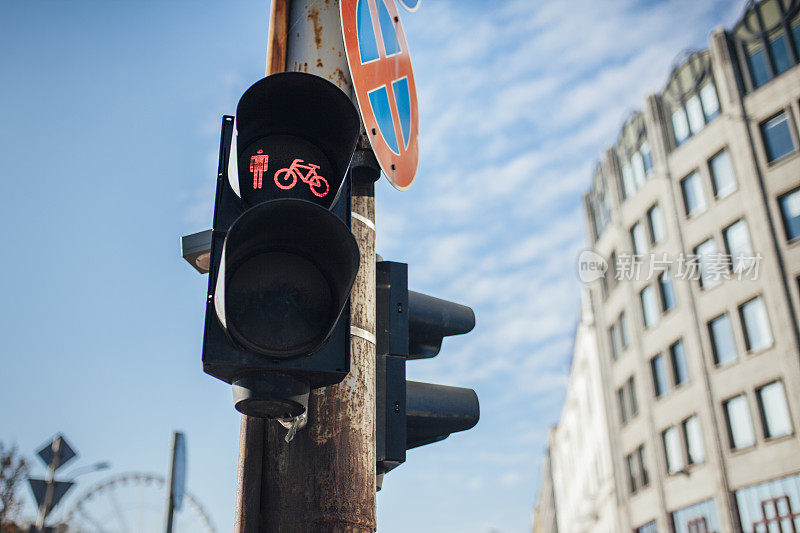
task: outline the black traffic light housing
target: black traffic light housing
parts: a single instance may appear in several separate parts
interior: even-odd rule
[[[408,290],[408,267],[404,263],[379,261],[376,266],[376,432],[377,475],[384,474],[406,461],[406,450],[444,440],[452,433],[469,429],[477,424],[479,417],[478,397],[472,389],[409,381],[405,379],[405,366],[408,359],[430,358],[438,355],[444,337],[467,333],[475,327],[475,315],[469,307]]]
[[[213,229],[202,365],[207,373],[233,385],[235,407],[246,415],[270,418],[292,418],[306,411],[309,390],[341,381],[349,370],[349,296],[359,265],[359,249],[349,228],[350,192],[347,169],[355,147],[360,127],[358,113],[349,99],[338,87],[319,77],[301,73],[281,73],[259,80],[244,93],[237,107],[237,116],[223,118]]]

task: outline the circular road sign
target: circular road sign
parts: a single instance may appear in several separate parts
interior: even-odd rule
[[[395,188],[402,190],[409,188],[415,178],[418,162],[418,146],[419,116],[416,91],[408,46],[394,0],[340,0],[342,27],[348,62],[363,122],[374,153],[384,173]]]

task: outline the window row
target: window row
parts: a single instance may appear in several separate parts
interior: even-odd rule
[[[657,354],[650,360],[650,364],[653,386],[654,396],[658,398],[668,393],[671,388],[676,388],[688,382],[689,378],[689,374],[684,345],[682,340],[678,340],[670,346],[666,354],[662,352]]]
[[[650,246],[655,246],[663,241],[666,237],[666,229],[662,210],[658,204],[655,204],[648,209],[646,219],[647,228],[644,227],[644,222],[640,221],[634,224],[629,231],[631,238],[633,253],[637,255],[647,254]]]
[[[693,252],[699,263],[699,280],[701,288],[711,288],[729,277],[731,273],[742,274],[753,268],[757,267],[757,258],[754,252],[747,223],[743,218],[724,228],[722,234],[726,253],[721,252],[718,246],[716,238],[712,237],[695,246]]]
[[[800,517],[800,474],[794,474],[784,477],[767,481],[739,489],[733,492],[736,501],[735,510],[738,514],[740,531],[744,533],[752,533],[780,531],[796,531]],[[714,500],[709,499],[702,502],[690,505],[670,513],[672,531],[679,533],[703,533],[711,531],[720,531]],[[653,520],[635,529],[635,533],[657,533],[657,521]]]
[[[791,21],[792,8],[779,1],[755,3],[734,31],[734,35],[742,39],[741,51],[744,52],[744,60],[749,77],[751,89],[756,89],[800,62],[800,20]]]
[[[688,466],[702,463],[706,460],[700,423],[696,415],[692,415],[681,422],[680,425],[672,426],[664,430],[661,435],[667,473],[672,474],[685,471]]]
[[[675,143],[678,147],[691,136],[699,132],[721,112],[714,82],[710,80],[692,94],[683,98],[682,105],[674,107],[671,111],[671,123]]]
[[[773,341],[769,320],[763,299],[758,296],[738,306],[738,316],[743,334],[746,352],[757,352],[770,347]],[[726,365],[738,359],[740,354],[735,336],[730,313],[726,312],[709,321],[707,325],[712,347],[713,360],[715,365]]]
[[[726,197],[737,189],[737,182],[730,155],[727,149],[723,149],[707,161],[708,169],[711,179],[711,189],[714,198],[719,199]],[[705,181],[698,170],[696,170],[681,180],[680,184],[682,193],[685,213],[688,217],[693,217],[705,211],[708,207]]]
[[[644,140],[638,148],[633,152],[628,161],[620,160],[622,183],[622,187],[623,199],[631,198],[644,184],[647,178],[653,169],[652,152],[648,141]]]
[[[756,389],[756,398],[763,439],[773,439],[788,435],[793,433],[791,418],[782,381],[775,381]],[[729,443],[731,449],[742,449],[754,446],[756,442],[756,437],[752,421],[750,405],[746,394],[741,394],[723,401],[723,408],[726,420]]]
[[[660,320],[661,315],[668,312],[676,306],[676,299],[671,272],[668,269],[661,272],[657,277],[657,283],[653,285],[647,285],[640,292],[640,300],[644,327],[649,328],[657,325]]]

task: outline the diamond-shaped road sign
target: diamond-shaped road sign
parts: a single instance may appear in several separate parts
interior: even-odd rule
[[[56,470],[72,459],[78,455],[70,446],[63,435],[59,434],[52,441],[37,452],[37,454],[48,468],[52,464],[54,457],[53,447],[57,440],[61,440],[59,449],[60,457]]]
[[[55,507],[74,484],[73,482],[67,481],[53,481],[54,487],[52,498],[49,507],[46,511],[46,515]],[[40,479],[28,478],[31,490],[37,503],[37,507],[43,505],[46,496],[47,486],[47,481]]]

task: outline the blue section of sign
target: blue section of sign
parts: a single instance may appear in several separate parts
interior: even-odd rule
[[[369,4],[369,0],[359,0],[357,8],[357,34],[359,47],[360,59],[362,64],[379,59],[379,53],[376,38],[373,27]]]
[[[385,4],[384,0],[378,0],[379,12],[379,21],[386,55],[389,56],[400,52],[401,50],[392,18]]]
[[[404,143],[404,145],[407,149],[410,138],[411,128],[411,106],[408,79],[407,76],[394,81],[393,80],[392,85],[400,121]]]
[[[398,0],[398,1],[403,7],[409,11],[414,11],[419,7],[420,1],[421,0]]]
[[[396,134],[391,114],[391,110],[386,86],[382,86],[368,93],[371,107],[381,134],[387,145],[394,153],[399,155],[399,151]]]

